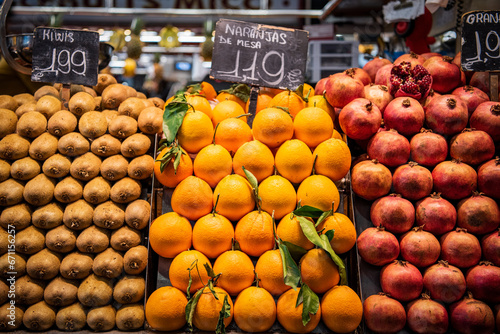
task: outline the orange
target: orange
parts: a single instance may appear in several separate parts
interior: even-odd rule
[[[304,326],[302,322],[302,314],[303,306],[302,302],[297,308],[296,305],[297,298],[300,288],[296,290],[291,289],[282,294],[278,300],[277,305],[277,317],[278,321],[285,329],[287,331],[291,333],[306,333],[310,332],[316,328],[321,318],[321,305],[315,315],[310,314],[310,321]]]
[[[349,172],[351,165],[351,161],[352,159],[350,150],[346,143],[339,139],[331,138],[319,144],[313,152],[313,157],[317,156],[315,166],[315,172],[318,174],[324,175],[328,177],[333,181],[337,181],[341,179]]]
[[[245,109],[246,105],[246,102],[242,100],[242,99],[235,95],[227,92],[221,92],[217,95],[216,99],[220,102],[227,101],[232,101],[237,103],[243,108],[241,109]]]
[[[283,110],[276,108],[267,108],[262,110],[257,114],[255,116],[252,126],[254,138],[260,141],[271,148],[279,147],[283,142],[292,138],[293,136],[293,121],[291,116]]]
[[[231,222],[226,218],[216,213],[211,213],[204,216],[197,220],[193,228],[193,247],[205,255],[210,258],[215,258],[226,251],[231,249],[234,236],[234,228]]]
[[[273,228],[274,227],[272,217],[266,212],[257,210],[248,213],[237,222],[235,229],[235,239],[239,244],[241,250],[250,256],[260,256],[265,252],[272,249],[275,243]]]
[[[339,205],[340,199],[340,195],[336,186],[332,180],[323,175],[311,175],[300,184],[297,190],[297,203],[301,203],[302,206],[308,205],[326,211],[332,209],[332,203],[334,213]]]
[[[213,113],[212,122],[214,127],[220,122],[225,119],[230,118],[236,117],[245,114],[244,108],[241,107],[236,101],[227,100],[218,103],[213,109]],[[246,116],[239,117],[239,119],[246,122]]]
[[[314,245],[304,234],[300,225],[299,221],[297,217],[291,213],[284,216],[279,223],[277,227],[276,233],[283,241],[287,241],[293,244],[301,247],[307,250],[313,249]],[[313,221],[309,218],[305,218],[307,219]]]
[[[306,103],[302,97],[296,93],[289,90],[288,91],[284,91],[275,95],[269,104],[269,107],[281,107],[286,108],[292,117],[295,117],[299,111],[306,107]]]
[[[213,268],[215,275],[222,273],[218,280],[218,286],[224,289],[232,296],[236,296],[243,290],[251,286],[254,281],[254,266],[252,261],[248,255],[238,250],[228,250],[217,257],[214,264]]]
[[[307,107],[316,107],[324,110],[331,117],[332,121],[335,121],[335,109],[329,104],[324,95],[312,95],[314,96],[309,96]]]
[[[330,243],[334,251],[338,254],[342,254],[347,252],[352,249],[356,242],[357,235],[356,230],[352,221],[345,215],[341,213],[336,212],[332,214],[334,215],[328,217],[322,222],[317,226],[317,231],[325,230],[323,231],[334,230],[334,236]]]
[[[193,268],[191,271],[192,284],[190,288],[189,292],[192,293],[201,288],[207,283],[209,278],[204,266],[207,262],[211,268],[210,262],[206,256],[197,250],[186,250],[177,255],[172,261],[169,268],[169,278],[172,285],[173,286],[183,291],[187,291],[189,280],[189,268]]]
[[[172,210],[189,219],[190,220],[196,220],[212,211],[212,190],[207,182],[195,176],[188,176],[187,178],[180,182],[173,192],[171,199],[171,204]]]
[[[155,177],[160,183],[166,187],[170,188],[174,188],[183,180],[189,176],[193,174],[193,163],[191,158],[183,149],[182,151],[183,153],[181,157],[180,162],[176,170],[174,170],[174,163],[175,157],[171,158],[169,163],[164,169],[162,173],[160,170],[161,162],[157,160],[162,158],[170,149],[170,147],[166,147],[159,153],[155,162],[154,167],[154,173]]]
[[[145,310],[145,316],[148,323],[152,328],[158,331],[173,331],[181,329],[186,324],[185,309],[188,301],[184,293],[172,286],[165,286],[157,289],[150,295],[146,303]]]
[[[193,167],[194,174],[198,177],[205,180],[213,189],[222,178],[232,173],[232,159],[230,154],[223,146],[216,144],[211,144],[206,146],[199,151],[194,160]]]
[[[349,333],[355,331],[361,322],[362,321],[363,311],[362,303],[358,295],[349,286],[339,285],[340,286],[335,286],[323,295],[320,308],[323,321],[329,329],[336,333]]]
[[[271,294],[262,288],[251,286],[242,291],[238,296],[234,304],[234,319],[237,326],[242,330],[248,332],[267,332],[273,325],[276,319],[276,303]]]
[[[317,248],[313,248],[306,253],[300,260],[300,269],[302,282],[308,285],[312,291],[318,294],[321,294],[327,291],[331,288],[339,283],[340,279],[338,268],[328,253],[322,249]]]
[[[332,136],[331,137],[335,139],[338,139],[343,141],[342,135],[335,129],[334,129],[332,133]]]
[[[279,295],[292,288],[284,283],[283,266],[280,251],[277,249],[274,250],[269,250],[262,254],[257,261],[255,269],[257,276],[260,281],[260,286],[268,291],[271,295]]]
[[[237,150],[245,143],[251,141],[253,137],[252,131],[249,125],[244,121],[238,118],[231,117],[221,121],[216,128],[215,137],[215,143],[220,145],[227,149],[231,155],[234,155]]]
[[[212,142],[214,131],[210,118],[204,113],[200,111],[191,111],[186,112],[186,113],[177,134],[177,138],[180,146],[190,153],[197,153],[204,147],[208,145]]]
[[[331,118],[326,111],[317,107],[306,107],[297,114],[294,119],[294,137],[301,140],[311,148],[315,147],[322,142],[330,138],[331,138],[334,127],[334,124]]]
[[[257,99],[255,114],[268,107],[271,100],[272,100],[272,96],[270,94],[264,93],[259,93]],[[249,110],[250,100],[251,99],[248,99],[245,110],[248,113],[253,112]]]
[[[167,258],[173,258],[182,251],[187,250],[191,247],[192,233],[192,227],[190,222],[184,217],[174,212],[168,212],[156,218],[151,224],[149,232],[149,242],[154,251],[161,256]]]
[[[294,210],[296,206],[296,191],[291,182],[279,175],[271,175],[262,181],[259,186],[259,195],[261,198],[261,209],[271,214],[274,212],[274,219],[281,219],[286,214]]]
[[[263,94],[267,94],[272,96],[273,97],[279,93],[284,92],[282,91],[286,91],[285,90],[277,88],[265,87],[260,87],[260,93]]]
[[[186,98],[188,104],[190,104],[193,109],[189,109],[192,110],[200,111],[206,114],[211,119],[213,115],[212,109],[210,104],[208,100],[204,96],[198,95],[187,95]]]
[[[219,287],[214,287],[213,289],[218,299],[217,300],[207,286],[203,291],[196,305],[193,318],[193,325],[201,331],[207,331],[214,332],[217,326],[219,315],[222,308],[225,297],[226,295],[229,305],[230,303],[230,316],[223,320],[224,324],[226,327],[231,323],[234,313],[232,300],[225,290]]]
[[[306,98],[306,97],[310,97],[314,96],[314,89],[310,84],[304,83],[303,86],[303,97]]]
[[[302,141],[298,139],[292,139],[284,142],[279,148],[275,156],[275,163],[277,171],[284,177],[293,183],[297,184],[301,182],[311,174],[313,166],[313,155],[309,147]]]
[[[232,174],[224,177],[217,185],[213,193],[213,205],[215,205],[218,197],[217,212],[232,221],[236,221],[242,218],[246,214],[254,209],[255,203],[253,191],[246,178],[236,174]]]
[[[244,177],[246,176],[242,168],[243,166],[255,176],[259,183],[274,172],[274,156],[270,149],[263,143],[257,140],[253,140],[243,144],[236,152],[233,158],[233,169],[235,173]]]
[[[201,83],[202,90],[201,88],[200,94],[206,95],[205,96],[207,100],[212,100],[216,98],[217,97],[217,93],[214,88],[210,83],[203,81]]]

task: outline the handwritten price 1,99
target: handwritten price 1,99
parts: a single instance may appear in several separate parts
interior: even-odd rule
[[[71,52],[65,49],[61,50],[54,48],[52,51],[51,65],[47,67],[38,69],[39,71],[46,72],[56,72],[56,76],[60,72],[64,74],[68,74],[72,72],[78,75],[85,75],[86,71],[86,52],[79,50],[75,50]]]
[[[496,31],[490,31],[486,36],[484,40],[487,51],[485,51],[485,55],[491,58],[500,58],[500,37]],[[482,53],[481,40],[478,32],[476,30],[475,34],[476,56],[470,58],[466,58],[467,63],[464,64],[464,67],[467,71],[473,63],[487,61],[482,59],[481,60]],[[498,54],[492,54],[496,52]]]

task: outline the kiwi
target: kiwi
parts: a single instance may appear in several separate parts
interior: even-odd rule
[[[122,102],[118,108],[118,114],[120,115],[124,115],[129,116],[137,120],[138,117],[142,111],[146,106],[142,99],[141,99],[137,97],[130,97],[128,98]]]
[[[47,132],[45,132],[38,137],[33,140],[30,146],[29,151],[29,155],[34,159],[41,161],[45,160],[51,156],[57,153],[58,147],[58,138]]]
[[[18,106],[20,106],[27,103],[34,102],[35,100],[34,96],[30,93],[21,93],[13,96],[14,100],[17,102]]]
[[[0,138],[4,137],[8,134],[14,133],[16,130],[18,119],[18,118],[15,112],[11,110],[3,108],[0,108],[0,119],[2,119],[2,122],[0,124]]]
[[[163,128],[163,109],[156,107],[148,107],[143,110],[139,116],[137,121],[139,129],[144,133],[149,134],[154,134],[161,133]]]
[[[24,312],[21,308],[12,304],[9,302],[4,304],[0,308],[0,331],[13,331],[21,326],[23,322]]]
[[[56,200],[62,203],[71,203],[76,201],[83,197],[83,186],[82,181],[76,179],[71,176],[67,176],[61,181],[56,184],[54,191],[54,196]]]
[[[126,178],[121,179],[114,184],[111,188],[110,195],[111,200],[117,203],[128,203],[133,201],[139,198],[141,194],[141,185],[138,181],[133,179],[129,177],[124,177]]]
[[[42,97],[46,95],[50,95],[56,97],[60,96],[59,95],[59,93],[58,89],[51,85],[45,85],[41,87],[34,93],[34,99],[37,101]]]
[[[11,226],[18,232],[26,228],[31,224],[32,216],[32,211],[29,206],[25,203],[22,203],[2,209],[4,210],[0,213],[0,226],[4,229],[8,230]]]
[[[16,132],[20,135],[27,138],[35,138],[45,132],[47,127],[47,120],[43,114],[37,111],[32,111],[24,114],[19,118],[16,127]]]
[[[150,97],[152,98],[148,98],[148,100],[153,102],[154,106],[158,108],[164,108],[165,102],[164,100],[158,97]]]
[[[50,250],[55,251],[61,253],[69,253],[75,248],[76,244],[77,236],[76,232],[70,229],[66,225],[61,225],[57,227],[48,231],[45,236],[45,244]]]
[[[121,145],[121,151],[122,155],[129,158],[133,158],[147,153],[151,146],[151,139],[147,136],[141,133],[136,133],[125,139],[123,141]]]
[[[105,109],[118,109],[119,105],[128,97],[130,93],[128,88],[124,85],[117,83],[115,84],[111,84],[106,87],[101,93],[102,99],[102,104]]]
[[[148,251],[146,247],[142,245],[138,245],[129,249],[124,255],[124,270],[126,274],[133,275],[137,275],[144,271],[147,265],[148,259]]]
[[[122,144],[120,140],[116,138],[109,134],[105,134],[99,137],[92,141],[91,147],[91,151],[95,154],[102,157],[108,157],[120,153],[121,146]]]
[[[90,254],[86,254],[78,252],[73,252],[66,255],[61,262],[60,267],[60,273],[62,277],[69,279],[83,279],[89,276],[92,272],[93,258]]]
[[[23,196],[26,201],[30,204],[37,206],[42,206],[49,203],[53,199],[55,184],[55,180],[46,176],[45,174],[40,174],[35,177],[27,182],[24,189]]]
[[[28,156],[30,142],[26,139],[15,133],[13,134],[9,134],[0,140],[0,158],[8,160],[17,160]]]
[[[12,96],[8,95],[0,95],[0,108],[3,109],[7,109],[13,111],[14,111],[17,109],[18,105],[18,103]]]
[[[93,97],[97,97],[97,94],[95,90],[91,87],[85,86],[81,86],[83,87],[83,91],[88,93],[89,94]]]
[[[98,156],[91,152],[88,152],[74,159],[71,165],[70,170],[70,174],[75,178],[84,181],[88,181],[99,175],[101,163],[101,159]]]
[[[91,94],[82,91],[75,94],[70,98],[68,103],[69,111],[78,117],[79,117],[88,112],[95,110],[95,106],[96,107],[94,98]]]
[[[21,254],[16,252],[17,253],[9,253],[3,254],[0,258],[0,276],[5,279],[6,278],[10,278],[13,276],[17,278],[25,275],[26,271],[26,260]]]
[[[6,160],[0,159],[0,182],[2,182],[9,178],[10,176],[11,163],[10,165]]]
[[[81,303],[77,302],[67,306],[59,309],[56,315],[56,325],[59,330],[66,331],[79,331],[83,329],[86,325],[87,313],[85,309]]]
[[[116,313],[116,325],[119,330],[126,331],[137,330],[143,327],[145,319],[144,306],[141,304],[128,304],[120,306]]]
[[[59,307],[71,305],[77,301],[78,282],[74,280],[69,280],[62,277],[58,276],[51,281],[46,287],[43,293],[43,297],[46,302],[50,305]]]
[[[28,227],[17,233],[15,237],[15,245],[16,251],[20,253],[29,255],[37,253],[45,248],[45,231],[38,228],[34,226],[28,226]]]
[[[128,164],[129,164],[128,160],[121,155],[115,155],[107,158],[102,162],[100,170],[101,175],[106,179],[110,181],[117,181],[123,178],[127,175],[128,171]]]
[[[59,272],[61,259],[59,254],[46,248],[35,254],[30,256],[26,264],[26,270],[28,274],[33,278],[46,280],[50,280],[56,276]]]
[[[143,155],[138,157],[137,157],[130,161],[128,168],[128,176],[136,180],[143,180],[148,178],[152,176],[154,168],[155,161],[153,157],[148,155]]]
[[[49,133],[59,137],[72,132],[76,129],[78,122],[76,116],[72,113],[66,110],[60,110],[53,115],[48,121],[47,128]]]
[[[17,278],[15,284],[15,302],[24,305],[32,305],[44,299],[44,294],[45,282],[40,280],[34,279],[27,275]]]
[[[134,275],[125,275],[116,283],[114,287],[113,296],[114,300],[120,304],[129,304],[138,302],[142,300],[144,296],[145,288],[145,281],[143,277]]]
[[[4,304],[6,302],[10,299],[9,296],[10,287],[4,280],[0,280],[0,304]],[[1,331],[1,327],[0,329]]]
[[[132,87],[127,85],[122,85],[124,86],[127,93],[127,98],[130,97],[137,97],[137,91],[136,89]]]
[[[147,98],[146,94],[145,94],[142,92],[137,91],[136,93],[136,97],[142,99],[146,100]]]
[[[101,253],[109,247],[110,237],[110,231],[106,229],[93,225],[92,225],[87,228],[81,232],[76,240],[76,245],[79,251],[86,253]]]
[[[89,111],[82,115],[79,120],[78,127],[81,134],[86,137],[91,139],[99,137],[105,134],[107,130],[108,124],[105,115],[98,111]]]
[[[49,329],[54,325],[55,321],[55,313],[54,308],[49,305],[44,301],[41,301],[31,306],[25,311],[23,319],[23,323],[26,328],[30,330],[37,331],[45,331]]]
[[[71,165],[71,160],[67,157],[61,154],[56,153],[43,162],[42,169],[43,172],[46,176],[54,178],[62,178],[69,174],[70,169]]]
[[[115,278],[119,276],[123,271],[123,256],[112,248],[108,248],[95,256],[92,269],[94,273],[97,275],[108,278]]]
[[[117,110],[109,109],[105,109],[101,111],[103,112],[102,113],[106,118],[108,124],[108,128],[111,120],[118,116],[118,112]]]
[[[86,201],[93,204],[99,204],[108,200],[110,192],[111,187],[109,181],[100,176],[98,176],[88,182],[85,186],[83,190],[83,196]]]
[[[32,215],[31,219],[34,226],[43,229],[51,229],[57,227],[63,223],[63,209],[58,203],[52,202],[44,206],[36,208]]]
[[[112,301],[113,285],[113,281],[111,279],[96,275],[95,273],[91,274],[82,281],[78,289],[77,295],[80,302],[85,306],[91,307],[95,307],[104,306],[108,304]]]
[[[133,118],[129,116],[122,115],[118,115],[109,122],[108,129],[110,134],[118,138],[123,139],[128,137],[132,135],[137,132],[137,121]]]
[[[124,225],[125,213],[121,205],[113,202],[114,201],[107,201],[100,204],[95,208],[93,216],[93,221],[96,226],[108,229],[117,229]]]
[[[126,251],[133,247],[140,245],[142,240],[141,235],[139,231],[129,227],[126,225],[116,230],[111,233],[110,244],[112,248],[118,251]]]
[[[36,110],[45,116],[48,121],[54,114],[63,109],[63,106],[61,101],[58,97],[50,96],[52,95],[47,95],[42,97],[37,101],[36,106]]]
[[[9,246],[9,244],[12,248],[14,246],[8,241],[12,240],[12,236],[4,229],[0,227],[0,255],[2,255],[8,252]],[[3,304],[4,301],[1,300],[1,283],[0,285],[0,304]]]
[[[74,230],[82,230],[90,226],[92,222],[94,211],[93,206],[82,199],[81,199],[67,205],[64,211],[63,218],[63,223],[68,227]]]
[[[36,101],[32,101],[34,102],[29,102],[25,104],[21,105],[16,109],[15,113],[18,118],[28,112],[32,112],[37,111],[36,108]]]
[[[13,162],[10,170],[12,178],[22,181],[26,181],[31,179],[38,175],[41,170],[39,162],[30,157],[27,157],[20,159]]]
[[[102,105],[101,107],[102,101],[102,97],[100,96],[96,96],[95,98],[94,96],[94,101],[96,105],[95,110],[96,111],[102,111]]]
[[[115,327],[116,319],[116,313],[115,308],[111,305],[107,305],[101,307],[93,308],[88,312],[87,317],[87,324],[92,330],[101,332],[105,331],[109,331]]]
[[[8,206],[15,205],[19,203],[23,200],[24,184],[20,181],[10,178],[0,183],[0,206]]]
[[[106,87],[112,84],[117,84],[117,80],[114,76],[110,74],[100,73],[98,76],[97,84],[92,88],[99,94],[101,94]]]
[[[75,132],[71,132],[62,136],[59,140],[58,145],[58,149],[59,153],[67,156],[76,157],[84,154],[89,151],[90,147],[89,141],[83,136],[79,133]]]

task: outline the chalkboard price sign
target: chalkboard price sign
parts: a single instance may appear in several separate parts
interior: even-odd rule
[[[461,65],[463,70],[468,71],[500,71],[500,11],[472,11],[462,15],[462,44]]]
[[[269,87],[294,90],[304,82],[307,58],[308,32],[303,30],[291,29],[259,24],[240,21],[222,19],[217,22],[215,31],[211,73],[212,77],[220,80]]]
[[[33,48],[32,73],[31,80],[37,82],[44,82],[70,84],[78,84],[92,86],[97,84],[99,55],[99,36],[98,32],[78,30],[73,30],[54,28],[39,27],[35,29],[35,36]]]

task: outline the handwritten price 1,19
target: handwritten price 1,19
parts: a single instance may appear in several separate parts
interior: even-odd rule
[[[75,50],[71,52],[65,49],[59,50],[53,47],[52,53],[51,62],[49,66],[45,68],[38,68],[38,71],[45,72],[55,72],[57,76],[59,72],[64,74],[68,74],[71,72],[75,73],[75,74],[84,76],[86,72],[86,52],[79,50]]]

